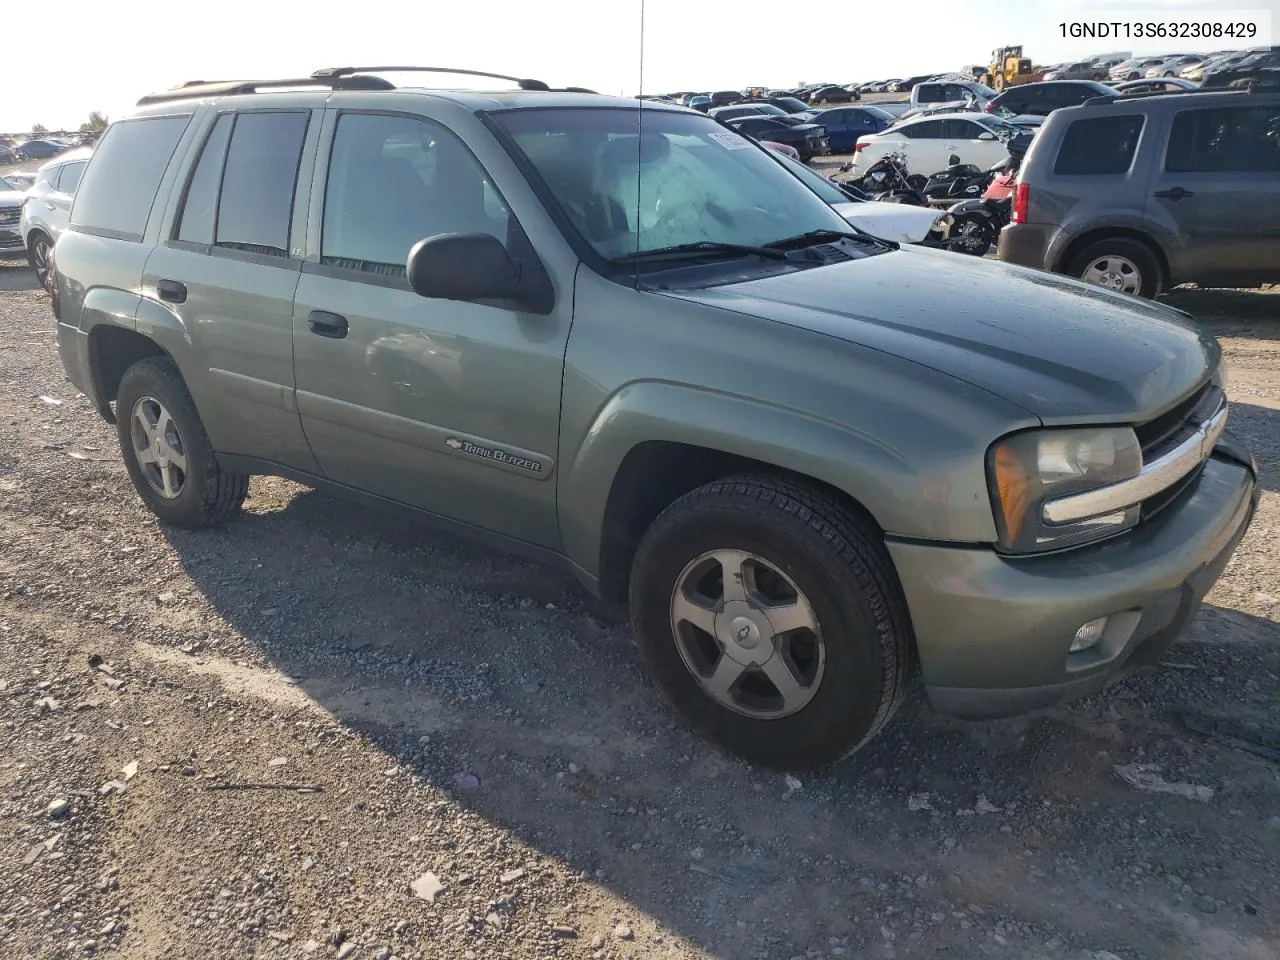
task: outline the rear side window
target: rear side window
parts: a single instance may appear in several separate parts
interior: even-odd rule
[[[1073,121],[1067,130],[1055,162],[1054,173],[1061,175],[1094,175],[1121,174],[1130,170],[1144,122],[1142,115],[1088,118]]]
[[[234,117],[230,114],[224,114],[218,118],[202,149],[200,158],[190,180],[180,219],[177,239],[184,242],[208,245],[214,241],[215,212],[226,149]]]
[[[215,245],[268,256],[289,257],[290,225],[294,194],[302,148],[308,121],[308,112],[270,112],[243,112],[236,117],[225,162],[216,222]]]
[[[70,220],[72,227],[85,232],[137,242],[141,240],[157,190],[174,152],[190,120],[190,115],[118,121],[103,134],[78,189]]]
[[[62,166],[58,181],[57,188],[61,193],[71,194],[75,193],[88,161],[68,163]]]
[[[1164,168],[1170,172],[1265,172],[1280,171],[1280,112],[1275,107],[1257,106],[1242,106],[1233,108],[1185,110],[1176,114],[1172,125]]]

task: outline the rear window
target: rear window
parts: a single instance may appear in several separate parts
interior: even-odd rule
[[[1144,122],[1142,115],[1088,118],[1073,121],[1066,132],[1054,166],[1054,173],[1061,175],[1100,175],[1125,173],[1130,169]]]
[[[80,231],[132,241],[141,241],[157,190],[174,151],[190,120],[190,115],[122,120],[112,125],[103,135],[79,186],[70,219],[71,225]]]

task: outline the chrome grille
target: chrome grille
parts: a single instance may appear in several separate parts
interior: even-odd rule
[[[19,223],[21,216],[21,207],[13,207],[0,209],[0,225],[14,225]]]
[[[1226,398],[1220,387],[1209,382],[1161,415],[1135,428],[1142,448],[1144,463],[1150,463],[1177,447],[1225,406]],[[1172,485],[1141,502],[1140,515],[1142,520],[1150,519],[1175,502],[1197,480],[1204,468],[1207,458]]]

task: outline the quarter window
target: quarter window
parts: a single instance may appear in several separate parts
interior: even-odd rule
[[[217,246],[270,256],[289,257],[290,220],[301,152],[308,121],[307,112],[266,112],[242,112],[236,118],[225,163],[217,215],[215,242]]]
[[[1170,172],[1265,172],[1280,171],[1280,112],[1274,107],[1256,106],[1186,110],[1177,113],[1172,125],[1164,168]]]
[[[70,218],[71,226],[87,232],[128,240],[141,241],[158,188],[178,143],[190,120],[190,115],[164,117],[152,117],[116,122],[104,133],[81,179]]]
[[[61,192],[67,194],[74,194],[82,177],[87,161],[64,164],[61,169],[57,189]]]
[[[510,215],[507,207],[477,161],[457,137],[438,124],[417,117],[348,113],[341,115],[336,128],[326,184],[321,246],[321,263],[386,276],[403,277],[408,253],[419,240],[444,233],[487,233],[506,243]]]

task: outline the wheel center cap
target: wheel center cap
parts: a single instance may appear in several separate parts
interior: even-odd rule
[[[743,601],[727,603],[716,619],[716,635],[728,656],[744,665],[761,662],[773,654],[772,643],[773,631],[765,615]]]

